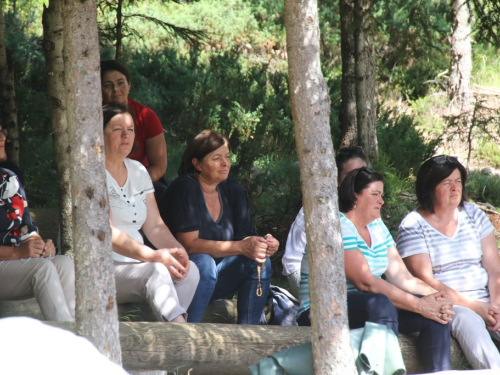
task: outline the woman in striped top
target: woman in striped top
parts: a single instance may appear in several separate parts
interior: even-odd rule
[[[339,204],[341,213],[341,227],[344,245],[345,269],[348,290],[347,295],[349,325],[351,329],[363,327],[366,321],[383,324],[392,329],[396,335],[400,332],[419,332],[417,347],[426,373],[450,369],[450,342],[448,322],[453,314],[451,299],[443,292],[439,292],[410,274],[399,255],[389,231],[380,219],[380,210],[383,203],[383,177],[367,167],[351,170],[339,188]],[[297,320],[300,325],[310,325],[309,312],[308,271],[307,256],[304,255],[301,269],[302,279],[299,294],[301,305]]]
[[[423,163],[417,175],[416,192],[420,208],[407,215],[399,227],[397,243],[399,251],[411,273],[434,288],[444,291],[453,298],[455,315],[450,324],[451,333],[459,342],[469,362],[475,369],[492,368],[500,368],[500,355],[491,338],[500,341],[500,259],[494,233],[494,228],[486,215],[475,205],[466,202],[465,184],[467,179],[466,168],[454,157],[443,155],[432,158]]]

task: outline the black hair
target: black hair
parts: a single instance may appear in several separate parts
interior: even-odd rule
[[[347,213],[353,209],[357,201],[356,194],[360,194],[368,185],[374,182],[381,181],[383,182],[383,176],[379,173],[374,171],[364,166],[363,168],[355,169],[349,172],[346,176],[339,188],[339,210],[343,213]]]
[[[426,160],[421,166],[417,174],[416,187],[416,193],[419,206],[432,214],[436,211],[434,210],[435,200],[435,188],[444,180],[452,174],[454,170],[458,169],[461,175],[462,195],[459,207],[463,207],[464,202],[467,201],[466,187],[465,187],[467,179],[467,172],[464,166],[460,163],[456,157],[444,155],[439,155]]]
[[[362,160],[366,163],[367,159],[363,148],[359,146],[353,146],[351,147],[347,147],[339,149],[335,158],[337,166],[338,171],[337,171],[339,179],[345,164],[350,160],[358,158]]]
[[[195,178],[199,173],[193,165],[192,160],[197,159],[200,163],[205,156],[221,147],[225,144],[230,147],[228,139],[223,135],[216,131],[207,129],[195,136],[188,144],[183,154],[181,164],[178,170],[178,175],[189,174]]]

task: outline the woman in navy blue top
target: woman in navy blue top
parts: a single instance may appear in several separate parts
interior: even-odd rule
[[[196,136],[188,145],[184,153],[178,177],[168,188],[163,211],[163,219],[172,232],[188,252],[190,259],[197,265],[200,272],[200,282],[188,312],[188,322],[199,322],[209,302],[216,299],[231,298],[238,292],[238,324],[258,324],[264,307],[271,277],[271,263],[269,257],[277,251],[279,243],[270,233],[263,237],[258,236],[252,221],[246,193],[237,181],[228,177],[231,165],[228,140],[217,131],[205,130]]]

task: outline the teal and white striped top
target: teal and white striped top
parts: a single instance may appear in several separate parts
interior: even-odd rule
[[[396,245],[389,231],[381,219],[377,219],[371,223],[367,225],[371,238],[372,246],[369,247],[357,231],[353,223],[341,213],[340,216],[341,230],[343,239],[344,251],[355,250],[360,250],[367,260],[371,273],[375,276],[380,278],[386,270],[388,266],[388,262],[387,249]],[[297,317],[304,311],[310,308],[308,276],[309,272],[307,252],[307,246],[301,264],[301,280],[299,288],[299,293],[300,307],[297,313]],[[352,292],[357,290],[352,283],[346,280],[347,290]]]

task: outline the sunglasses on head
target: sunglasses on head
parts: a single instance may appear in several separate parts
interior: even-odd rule
[[[449,162],[454,164],[458,162],[458,161],[457,157],[445,155],[439,155],[441,156],[436,156],[430,159],[434,162],[441,165]]]
[[[367,174],[371,174],[375,173],[375,171],[368,167],[361,167],[363,168],[359,168],[356,173],[354,177],[354,179],[356,179],[359,173],[362,171],[366,172]]]

